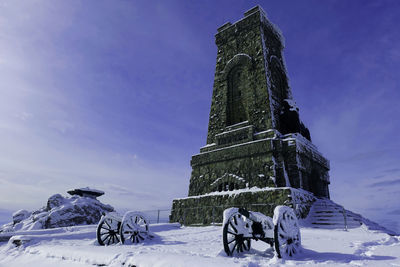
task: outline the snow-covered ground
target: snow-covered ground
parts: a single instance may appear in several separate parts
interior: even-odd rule
[[[272,249],[266,244],[262,242],[252,242],[252,249],[239,257],[227,257],[223,249],[221,226],[193,227],[181,227],[177,224],[151,224],[150,229],[154,237],[138,245],[114,245],[106,247],[97,245],[95,234],[96,226],[79,226],[27,232],[25,238],[14,237],[8,242],[0,243],[0,267],[25,266],[143,266],[219,266],[281,266],[285,265],[310,266],[400,266],[400,237],[376,231],[371,231],[362,226],[348,231],[307,228],[301,228],[303,252],[291,260],[282,260],[275,257]],[[25,239],[29,241],[17,247],[11,242]]]

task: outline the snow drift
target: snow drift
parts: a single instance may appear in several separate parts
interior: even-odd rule
[[[227,257],[223,249],[221,226],[193,227],[181,227],[177,224],[151,224],[150,228],[155,237],[136,245],[121,245],[99,246],[96,241],[96,226],[79,226],[46,230],[34,230],[25,236],[15,237],[8,242],[0,242],[0,267],[39,266],[43,267],[64,266],[68,267],[99,266],[119,267],[127,266],[153,267],[157,266],[192,267],[216,266],[220,267],[251,266],[305,266],[309,267],[318,266],[400,266],[400,236],[390,236],[384,232],[370,230],[363,226],[346,231],[334,229],[301,228],[303,251],[295,257],[288,259],[278,259],[269,245],[261,241],[253,242],[251,250],[238,257]],[[13,241],[22,240],[22,245],[17,247]]]

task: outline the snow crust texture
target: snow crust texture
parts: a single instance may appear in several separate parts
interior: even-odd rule
[[[96,226],[80,226],[32,231],[24,237],[15,237],[8,242],[0,243],[0,267],[31,266],[67,266],[71,267],[80,266],[138,266],[142,267],[167,266],[182,267],[227,266],[231,267],[242,266],[336,266],[400,266],[400,236],[390,236],[386,233],[369,230],[365,227],[353,228],[348,231],[307,228],[301,228],[303,252],[290,259],[278,259],[274,254],[274,250],[267,244],[261,241],[252,241],[252,248],[238,257],[227,257],[223,249],[221,226],[195,227],[182,227],[178,224],[151,224],[151,228],[155,237],[137,245],[121,245],[101,246],[97,245],[95,234]],[[24,243],[17,247],[13,242],[24,238]]]
[[[77,196],[65,197],[59,194],[56,194],[49,197],[46,206],[32,212],[29,212],[25,210],[19,210],[13,214],[13,221],[0,227],[0,233],[4,233],[11,232],[53,228],[71,226],[96,224],[100,219],[103,213],[107,213],[115,210],[112,206],[101,203],[99,200],[93,198]]]

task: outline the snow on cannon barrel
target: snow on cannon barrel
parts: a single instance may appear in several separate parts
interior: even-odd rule
[[[149,237],[149,226],[148,221],[142,213],[133,211],[127,211],[123,217],[115,212],[111,212],[105,215],[103,215],[99,222],[97,227],[96,234],[97,240],[100,245],[109,245],[118,243],[127,244],[133,244],[142,242],[145,238]]]
[[[295,212],[290,207],[284,206],[277,206],[274,210],[274,214],[273,219],[261,213],[250,211],[240,208],[229,208],[224,211],[223,226],[223,243],[225,252],[229,256],[237,255],[245,251],[249,251],[251,246],[251,240],[260,240],[267,243],[272,247],[275,247],[276,254],[280,258],[290,257],[301,251],[301,241],[300,230]]]

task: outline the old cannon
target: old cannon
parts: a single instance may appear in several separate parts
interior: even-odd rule
[[[145,238],[149,236],[149,226],[148,221],[142,213],[133,211],[128,211],[122,216],[121,216],[115,212],[111,212],[107,214],[102,216],[98,224],[96,232],[97,240],[100,245],[109,245],[119,243],[125,244],[128,243],[137,243],[142,242]]]
[[[271,247],[275,247],[276,254],[280,258],[289,256],[290,257],[299,252],[301,248],[301,240],[300,231],[296,215],[291,207],[283,206],[277,206],[274,210],[273,218],[267,216],[258,212],[248,211],[242,208],[229,208],[224,211],[223,228],[223,243],[225,252],[229,256],[250,250],[251,240],[260,240],[268,243]]]

